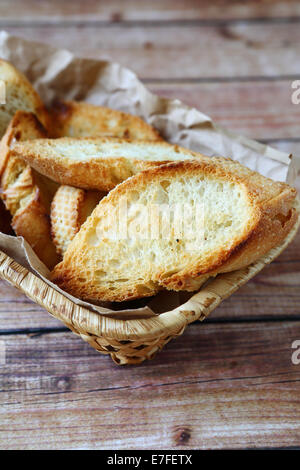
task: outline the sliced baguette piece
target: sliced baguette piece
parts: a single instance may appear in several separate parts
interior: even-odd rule
[[[11,151],[12,155],[23,158],[34,168],[41,173],[61,184],[73,186],[85,189],[91,189],[103,191],[109,191],[122,181],[139,172],[149,168],[155,167],[167,162],[194,159],[204,159],[201,155],[178,146],[162,142],[131,141],[123,139],[109,138],[66,138],[55,139],[38,139],[32,142],[15,143]]]
[[[122,301],[155,295],[160,289],[195,291],[210,276],[244,267],[258,259],[273,247],[281,243],[296,222],[299,214],[295,207],[296,190],[283,183],[274,182],[232,161],[220,158],[171,163],[142,172],[119,185],[101,201],[70,244],[62,261],[53,271],[52,278],[61,288],[80,298],[91,301]],[[170,219],[164,219],[158,211],[171,211]],[[178,214],[184,215],[182,229],[178,223]]]
[[[147,124],[139,117],[104,107],[92,105],[88,103],[69,101],[67,102],[57,101],[51,110],[52,120],[52,135],[55,137],[95,137],[108,136],[126,138],[134,140],[162,141],[162,139],[154,128]],[[52,238],[59,254],[64,255],[68,245],[99,201],[106,193],[95,191],[88,191],[70,186],[62,185],[56,193],[51,206],[51,224]]]
[[[10,148],[13,142],[37,138],[46,137],[47,135],[46,131],[33,113],[29,113],[22,111],[17,111],[0,143],[0,195],[4,202],[7,209],[11,213],[12,219],[11,223],[16,235],[21,236],[28,242],[41,260],[51,269],[60,259],[51,238],[50,219],[50,204],[58,185],[51,180],[33,170],[22,158],[14,157],[10,155]]]
[[[52,123],[52,132],[55,137],[63,137],[67,136],[74,137],[96,137],[111,136],[136,140],[162,141],[162,139],[157,130],[152,127],[139,117],[116,110],[83,102],[65,101],[56,101],[51,109]]]
[[[94,209],[99,202],[106,194],[98,191],[89,191],[69,186],[64,186],[60,186],[55,195],[51,204],[51,228],[52,238],[58,252],[62,257],[66,251],[68,246],[74,237],[78,232],[81,226]]]
[[[8,126],[16,111],[21,110],[34,113],[47,129],[50,124],[50,117],[46,109],[39,96],[25,76],[20,72],[10,63],[0,59],[0,79],[4,81],[5,87],[5,104],[0,105],[0,137],[3,136]]]

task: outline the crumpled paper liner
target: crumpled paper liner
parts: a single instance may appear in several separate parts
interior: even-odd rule
[[[66,50],[60,50],[44,44],[24,40],[0,31],[0,57],[11,62],[26,75],[40,95],[47,106],[56,98],[68,100],[83,100],[97,105],[101,105],[138,115],[157,128],[163,137],[169,141],[210,156],[219,155],[232,158],[272,179],[293,184],[298,171],[297,164],[290,155],[250,139],[233,134],[217,125],[207,116],[199,111],[184,104],[180,101],[161,98],[153,94],[141,83],[133,72],[115,63],[81,58]],[[124,304],[110,304],[98,306],[77,299],[63,291],[48,280],[49,271],[37,257],[29,245],[20,237],[15,237],[0,233],[0,249],[21,264],[42,278],[53,287],[75,303],[96,311],[101,314],[123,318],[144,318],[174,309],[194,294],[163,292],[153,298]]]

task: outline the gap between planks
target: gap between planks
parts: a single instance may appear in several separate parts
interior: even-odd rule
[[[86,2],[63,2],[59,0],[43,1],[42,7],[32,0],[2,0],[0,11],[3,21],[14,21],[18,23],[32,23],[38,21],[45,21],[60,22],[63,18],[66,23],[70,21],[83,22],[97,21],[108,22],[119,22],[148,21],[152,22],[161,21],[165,22],[182,20],[187,21],[191,20],[208,21],[232,21],[236,20],[240,21],[263,20],[272,19],[277,20],[300,16],[300,5],[296,0],[274,0],[270,2],[263,2],[256,0],[236,0],[232,1],[216,0],[212,2],[208,0],[187,0],[183,2],[171,0],[161,0],[157,3],[150,0],[128,0],[125,5],[124,0],[112,0],[104,5],[96,0],[90,0]]]
[[[67,448],[85,445],[95,448],[132,448],[139,443],[145,448],[217,447],[263,447],[295,446],[299,444],[299,367],[291,364],[292,342],[300,336],[299,322],[281,324],[225,325],[219,326],[206,324],[203,329],[188,328],[184,335],[169,343],[153,360],[136,367],[121,368],[113,364],[109,357],[102,357],[85,343],[69,334],[28,339],[24,336],[5,338],[7,364],[2,367],[4,379],[1,394],[1,424],[5,435],[3,445],[10,447],[54,447]],[[188,430],[188,439],[184,442],[180,441],[182,430]]]
[[[248,18],[206,19],[196,19],[158,20],[133,20],[109,21],[93,19],[86,20],[81,18],[68,20],[64,19],[50,18],[41,19],[34,21],[18,20],[17,18],[11,19],[0,19],[0,28],[11,27],[34,28],[51,26],[69,28],[80,26],[81,27],[89,27],[114,28],[119,27],[123,28],[158,27],[162,27],[166,28],[171,27],[214,27],[250,24],[296,24],[300,23],[300,16],[294,16],[292,17],[275,17],[271,18],[267,17]]]
[[[220,325],[241,324],[272,323],[285,322],[286,324],[290,322],[294,322],[297,324],[300,320],[300,314],[298,315],[284,315],[275,317],[273,316],[264,316],[262,317],[258,316],[239,318],[234,317],[220,318],[212,318],[208,317],[203,321],[198,320],[188,325],[187,328],[194,327],[198,327],[203,324],[216,325]],[[7,336],[21,335],[31,337],[38,337],[51,334],[66,333],[74,334],[69,328],[65,327],[60,327],[46,328],[40,327],[42,328],[34,328],[4,329],[0,329],[0,338]]]
[[[149,25],[123,28],[117,23],[108,28],[103,28],[91,25],[69,26],[66,33],[66,26],[55,25],[30,27],[23,26],[7,27],[9,33],[16,34],[30,40],[45,41],[54,46],[68,48],[75,51],[77,56],[116,61],[131,68],[142,78],[151,79],[190,78],[268,76],[295,76],[299,74],[299,23],[266,23],[263,28],[260,24],[242,22],[224,26],[173,26]]]

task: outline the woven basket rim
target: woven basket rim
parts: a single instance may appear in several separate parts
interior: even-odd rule
[[[81,333],[88,335],[104,336],[113,340],[125,341],[144,340],[150,340],[161,335],[171,336],[183,328],[189,323],[198,319],[203,319],[226,298],[250,279],[280,254],[293,239],[297,232],[300,222],[300,215],[296,223],[282,244],[274,248],[252,265],[237,271],[219,275],[194,295],[185,303],[174,309],[156,316],[143,319],[117,319],[103,315],[76,304],[49,285],[43,280],[0,250],[0,277],[19,289],[28,297],[43,307],[52,315]]]

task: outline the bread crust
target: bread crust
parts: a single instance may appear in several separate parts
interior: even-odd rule
[[[96,106],[85,102],[63,101],[55,101],[50,111],[52,119],[52,133],[54,137],[63,137],[67,136],[74,137],[94,137],[111,136],[136,140],[160,141],[163,140],[158,131],[144,121],[140,117],[101,106]]]
[[[104,107],[92,105],[88,103],[68,101],[68,102],[57,101],[51,109],[52,123],[51,133],[55,137],[85,137],[90,136],[94,137],[108,136],[136,140],[163,141],[157,131],[138,117]],[[51,228],[52,238],[58,253],[63,256],[69,244],[98,202],[106,193],[81,189],[66,185],[62,185],[56,193],[51,206]],[[105,178],[101,175],[101,180],[105,180],[108,188],[114,187],[116,181],[122,180],[131,175],[130,167],[127,173],[123,168],[120,172],[120,162],[116,162],[117,174],[105,173]],[[80,186],[81,181],[73,178],[72,183]],[[90,179],[94,176],[91,171]]]
[[[46,176],[63,185],[67,185],[77,187],[84,189],[92,189],[108,192],[120,183],[141,171],[160,166],[169,162],[168,158],[158,161],[141,160],[133,158],[129,159],[124,156],[109,158],[90,158],[86,161],[82,160],[77,161],[73,159],[65,157],[61,158],[47,150],[46,146],[50,147],[55,144],[55,140],[36,140],[33,145],[27,142],[15,144],[11,150],[11,154],[22,158],[38,171]],[[165,142],[155,142],[150,144],[156,146],[161,151],[173,151],[186,157],[193,159],[201,159],[209,158],[176,145],[169,144]],[[99,139],[95,138],[78,138],[76,142],[83,143],[86,141],[109,143],[130,143],[133,141],[128,139],[106,138]],[[59,139],[59,143],[63,145],[68,145],[76,141],[73,139],[67,137]],[[134,141],[134,144],[140,146],[147,146],[150,142],[140,141],[138,142]]]
[[[50,203],[57,185],[38,174],[22,159],[17,157],[10,156],[10,147],[13,141],[19,141],[23,139],[39,138],[48,136],[46,131],[37,119],[34,114],[21,111],[17,111],[0,143],[0,179],[1,197],[12,216],[11,224],[17,236],[23,236],[46,266],[51,270],[60,259],[51,240],[50,229]]]
[[[83,226],[70,245],[63,260],[53,271],[52,278],[60,287],[74,295],[90,301],[122,301],[154,295],[162,288],[174,290],[197,290],[204,280],[209,276],[239,268],[252,263],[272,248],[282,242],[295,223],[299,214],[294,206],[296,194],[296,190],[283,183],[273,182],[253,172],[230,160],[214,158],[199,162],[188,161],[172,163],[148,170],[133,177],[118,186],[98,205],[93,214]],[[238,184],[247,194],[252,211],[251,219],[245,228],[232,242],[230,249],[220,249],[200,265],[196,259],[194,263],[182,268],[173,275],[163,271],[150,275],[141,282],[134,279],[125,285],[112,286],[113,290],[96,282],[91,273],[86,283],[86,260],[89,255],[85,242],[85,237],[101,217],[105,217],[107,204],[116,205],[121,196],[128,194],[132,191],[141,191],[150,182],[160,181],[166,178],[187,177],[198,174]],[[88,268],[91,270],[92,260]]]
[[[105,194],[97,191],[89,191],[69,186],[60,186],[55,195],[51,204],[51,229],[52,239],[56,247],[57,251],[62,257],[66,251],[68,246],[80,229],[81,226]]]
[[[219,163],[231,169],[236,169],[239,173],[244,183],[247,187],[253,203],[259,207],[260,213],[259,221],[245,240],[240,242],[229,255],[226,260],[220,260],[216,267],[208,269],[201,273],[196,271],[192,272],[193,278],[188,274],[184,280],[172,277],[161,283],[167,290],[181,290],[182,286],[188,291],[193,291],[199,288],[209,277],[213,277],[220,273],[230,272],[241,269],[251,264],[261,257],[273,248],[281,244],[296,223],[300,213],[296,189],[284,183],[276,182],[262,176],[256,172],[252,172],[238,163],[229,159],[225,159]]]
[[[6,105],[1,105],[0,114],[0,137],[3,136],[10,121],[13,117],[16,111],[21,110],[34,113],[42,124],[47,128],[49,128],[51,121],[50,116],[39,96],[25,76],[10,63],[0,58],[0,75],[2,80],[4,80],[6,89]],[[13,103],[15,99],[15,105]]]

